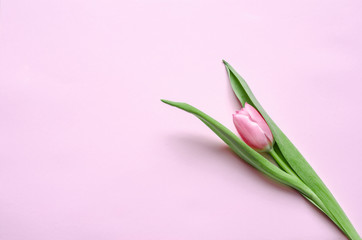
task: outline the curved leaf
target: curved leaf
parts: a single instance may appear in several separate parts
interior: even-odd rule
[[[349,220],[331,193],[313,169],[297,149],[273,121],[262,107],[253,94],[245,81],[227,62],[223,60],[227,70],[233,91],[243,105],[247,102],[255,107],[262,115],[268,124],[273,134],[277,146],[284,158],[297,175],[320,199],[328,210],[340,224],[342,227],[342,231],[346,232],[346,233],[350,239],[361,239]]]
[[[179,108],[188,112],[196,116],[203,122],[213,131],[240,157],[245,161],[259,170],[265,174],[279,182],[294,188],[310,198],[318,204],[320,204],[320,201],[316,195],[305,185],[300,181],[300,179],[285,172],[276,166],[266,159],[260,154],[250,147],[232,132],[227,128],[206,114],[190,105],[185,103],[176,102],[165,100],[160,100],[165,103],[175,107]]]

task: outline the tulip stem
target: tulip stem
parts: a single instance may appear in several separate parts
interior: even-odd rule
[[[286,172],[295,177],[302,187],[299,187],[304,190],[299,190],[302,195],[310,201],[318,208],[330,218],[342,231],[343,232],[351,239],[350,235],[346,231],[336,218],[331,213],[326,207],[324,204],[311,189],[307,186],[302,181],[286,162],[275,152],[274,148],[272,148],[269,153],[275,160],[280,167]]]
[[[275,152],[274,148],[272,148],[269,153],[274,159],[281,168],[286,172],[292,175],[297,176],[295,173],[283,159]]]

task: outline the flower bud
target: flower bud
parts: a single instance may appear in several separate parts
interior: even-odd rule
[[[269,127],[264,119],[256,109],[247,103],[245,103],[245,107],[233,114],[233,121],[235,126],[243,141],[256,151],[263,152],[267,152],[271,150],[273,145],[273,136]]]

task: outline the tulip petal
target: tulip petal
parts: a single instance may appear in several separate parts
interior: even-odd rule
[[[267,146],[269,145],[269,141],[260,126],[255,122],[248,116],[240,114],[234,114],[233,116],[233,120],[237,130],[244,142],[248,144],[251,147],[257,150],[262,150]]]
[[[257,123],[264,132],[270,143],[274,142],[273,141],[273,136],[270,129],[268,125],[264,119],[258,111],[248,103],[245,103],[245,107],[244,108],[250,115],[251,119]]]

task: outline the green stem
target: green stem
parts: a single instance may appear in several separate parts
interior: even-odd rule
[[[279,157],[279,155],[275,152],[274,148],[272,148],[269,153],[275,160],[280,167],[286,172],[292,175],[297,176],[295,173],[283,159]]]
[[[300,184],[303,189],[304,193],[302,193],[303,198],[304,197],[317,207],[320,210],[325,214],[340,228],[343,233],[347,235],[349,239],[352,239],[350,235],[349,235],[338,221],[330,211],[326,208],[324,204],[312,190],[302,182],[302,181],[286,162],[278,155],[274,149],[275,148],[272,148],[269,153],[280,167],[286,172],[295,177],[303,184]]]

